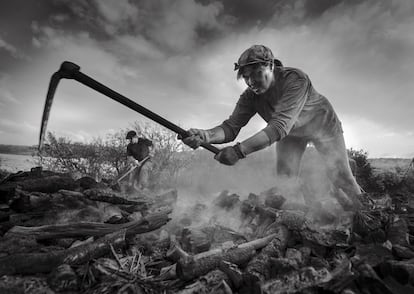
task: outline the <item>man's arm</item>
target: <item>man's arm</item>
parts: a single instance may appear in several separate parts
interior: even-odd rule
[[[127,157],[127,161],[130,166],[134,166],[137,165],[138,161],[139,160],[137,160],[132,156],[128,155]]]
[[[217,127],[210,129],[206,130],[208,138],[208,142],[211,143],[219,144],[224,142],[225,138],[225,134],[224,130],[221,126],[217,126]]]
[[[292,72],[287,77],[282,89],[283,93],[281,97],[273,102],[275,111],[272,114],[267,126],[262,130],[266,133],[270,140],[270,144],[280,140],[284,137],[289,134],[301,112],[306,102],[310,83],[308,78],[304,75],[297,72]]]
[[[240,149],[244,156],[246,156],[249,154],[267,147],[271,144],[270,138],[269,137],[265,131],[262,130],[240,143]]]
[[[245,91],[241,96],[229,118],[220,125],[211,129],[204,130],[202,129],[190,129],[186,132],[190,135],[182,140],[184,143],[194,149],[198,148],[202,143],[215,144],[226,143],[234,140],[242,127],[246,125],[250,119],[256,112],[255,108],[252,104],[252,100],[250,96],[252,93]]]

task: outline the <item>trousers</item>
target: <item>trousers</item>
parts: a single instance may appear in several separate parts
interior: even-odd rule
[[[356,201],[357,195],[361,195],[361,189],[352,173],[344,140],[343,134],[341,133],[329,139],[320,140],[316,139],[311,139],[291,136],[287,136],[281,140],[276,144],[277,160],[277,175],[282,177],[293,178],[299,176],[302,158],[308,143],[312,142],[325,164],[328,177],[332,183],[335,190],[341,189],[352,201]]]

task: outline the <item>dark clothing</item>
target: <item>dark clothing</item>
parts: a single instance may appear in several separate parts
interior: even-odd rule
[[[242,127],[246,125],[251,118],[257,113],[269,124],[262,130],[268,135],[271,144],[282,139],[288,135],[313,141],[322,141],[331,139],[342,133],[342,129],[341,124],[336,114],[328,100],[314,89],[308,76],[299,69],[284,67],[275,67],[274,73],[275,81],[269,90],[262,94],[258,95],[248,88],[241,95],[233,112],[229,118],[223,122],[221,126],[224,130],[225,134],[225,142],[229,142],[234,140]]]
[[[278,66],[274,68],[274,81],[270,88],[263,94],[255,94],[249,87],[242,93],[232,114],[220,125],[225,133],[225,142],[233,141],[237,136],[241,128],[257,113],[268,123],[263,130],[270,139],[270,144],[278,141],[276,146],[277,154],[277,172],[278,176],[289,178],[296,178],[299,174],[301,160],[308,143],[312,142],[326,163],[328,174],[335,188],[335,193],[343,191],[354,201],[355,206],[358,206],[357,196],[361,191],[355,179],[352,175],[348,160],[341,123],[329,101],[314,89],[308,76],[298,69]],[[344,209],[349,209],[344,203]]]
[[[131,156],[135,158],[136,160],[141,161],[149,155],[149,147],[153,145],[151,141],[147,139],[143,138],[139,138],[137,143],[129,143],[127,146],[127,156]]]

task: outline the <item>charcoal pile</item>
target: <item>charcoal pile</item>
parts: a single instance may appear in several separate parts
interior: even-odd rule
[[[175,189],[152,195],[142,193],[128,194],[113,188],[109,183],[99,182],[87,177],[76,180],[66,174],[45,171],[40,168],[34,168],[30,171],[9,175],[0,182],[0,293],[275,293],[414,293],[414,249],[412,245],[414,228],[414,201],[409,197],[397,203],[390,195],[365,195],[364,208],[356,212],[349,212],[322,205],[305,205],[291,202],[274,188],[258,194],[240,195],[224,191],[208,202],[179,207],[180,197]]]

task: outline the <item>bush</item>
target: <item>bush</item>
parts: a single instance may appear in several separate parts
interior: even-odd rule
[[[400,177],[396,173],[389,171],[385,171],[377,174],[372,177],[371,182],[371,189],[375,191],[376,192],[386,192],[394,190],[399,187],[401,181]]]
[[[359,185],[366,191],[370,190],[372,185],[373,174],[373,170],[368,160],[368,153],[365,151],[361,149],[362,150],[355,150],[351,148],[348,152],[349,157],[356,161],[356,178]]]
[[[399,174],[401,174],[401,168],[397,168],[393,171],[380,169],[376,169],[372,167],[368,160],[368,153],[363,150],[356,151],[358,150],[349,149],[349,156],[355,160],[357,165],[357,170],[356,177],[357,181],[362,188],[367,192],[377,192],[382,193],[394,191],[400,187],[402,178]]]
[[[113,134],[109,134],[104,138],[95,138],[89,143],[85,143],[73,142],[67,138],[60,137],[58,138],[52,133],[48,133],[46,142],[38,163],[45,168],[54,171],[70,173],[76,177],[89,176],[99,181],[103,178],[112,178],[116,177],[124,172],[128,169],[126,151],[127,142],[125,138],[127,130],[121,130]],[[150,175],[149,183],[152,188],[156,187],[163,188],[172,186],[175,182],[180,170],[186,166],[191,157],[182,152],[183,148],[182,142],[177,140],[175,134],[157,125],[149,123],[142,124],[135,122],[131,127],[137,131],[138,136],[147,138],[153,141],[153,145],[154,152],[152,169]]]
[[[53,133],[49,132],[47,136],[47,141],[40,155],[39,164],[49,170],[60,172],[67,172],[76,177],[89,176],[99,181],[103,178],[114,177],[126,168],[126,156],[122,153],[126,152],[122,148],[122,143],[118,143],[115,138],[120,136],[116,134],[106,140],[99,138],[95,139],[90,143],[86,144],[77,142],[72,142],[70,139],[61,137],[57,138]]]

